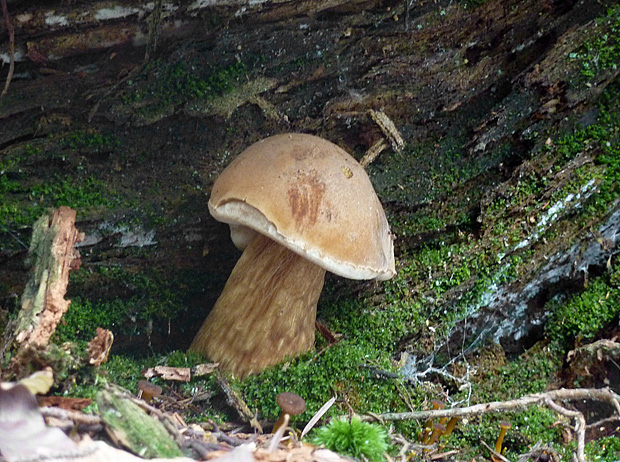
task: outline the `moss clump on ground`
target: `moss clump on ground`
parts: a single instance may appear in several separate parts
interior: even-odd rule
[[[97,327],[113,330],[116,335],[149,335],[155,331],[166,331],[170,323],[187,315],[189,310],[188,301],[195,293],[186,289],[185,283],[198,275],[190,275],[180,270],[173,279],[166,277],[163,268],[154,268],[148,271],[135,271],[128,267],[112,266],[99,266],[87,271],[79,271],[71,274],[71,291],[68,296],[72,301],[70,306],[55,334],[55,342],[80,342],[84,344],[94,338]],[[101,298],[93,299],[87,294],[96,294]]]
[[[550,318],[546,325],[546,334],[549,338],[568,349],[572,348],[575,344],[591,340],[606,327],[617,323],[620,316],[620,267],[617,265],[601,276],[589,281],[586,289],[582,292],[574,295],[565,300],[557,298],[548,303],[547,308],[551,313]]]
[[[367,459],[374,462],[379,462],[385,460],[384,453],[387,452],[389,445],[386,431],[379,425],[361,421],[357,416],[351,419],[341,418],[334,419],[327,425],[317,429],[314,433],[313,443],[319,445],[323,445],[337,453],[361,459]]]
[[[376,375],[376,370],[391,370],[388,357],[370,346],[347,340],[343,340],[318,354],[310,353],[294,360],[289,364],[272,368],[256,376],[235,384],[243,393],[251,409],[258,409],[264,418],[275,420],[281,412],[274,399],[279,392],[288,391],[300,394],[306,401],[308,414],[315,412],[328,400],[335,395],[348,402],[357,412],[380,412],[386,409],[402,408],[393,381]],[[342,400],[339,405],[332,408],[329,415],[337,415],[347,408]]]

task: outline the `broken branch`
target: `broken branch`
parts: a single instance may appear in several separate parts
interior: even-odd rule
[[[9,13],[7,4],[7,0],[1,0],[2,12],[5,19],[5,24],[9,37],[9,61],[10,59],[9,70],[6,79],[4,88],[0,96],[1,97],[7,94],[14,71],[15,63],[15,32],[11,20]]]
[[[620,420],[620,396],[606,387],[602,389],[562,389],[528,395],[512,400],[491,402],[460,408],[445,409],[430,411],[422,411],[382,414],[377,416],[384,420],[415,420],[451,417],[473,416],[491,413],[496,413],[516,410],[535,405],[545,405],[557,413],[576,420],[575,429],[578,441],[576,459],[580,462],[585,462],[585,438],[586,420],[582,413],[578,411],[569,410],[559,405],[556,401],[577,401],[586,399],[606,402],[613,406],[617,413],[616,419]],[[377,420],[376,416],[360,416],[363,421]]]

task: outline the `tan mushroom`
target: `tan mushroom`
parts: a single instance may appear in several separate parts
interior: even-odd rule
[[[161,396],[162,392],[162,388],[161,387],[150,382],[146,380],[140,380],[138,383],[138,387],[139,393],[138,397],[142,399],[147,403],[150,403],[153,397]]]
[[[243,253],[232,272],[221,295],[191,344],[190,349],[219,362],[221,368],[243,377],[310,350],[314,342],[316,307],[322,288],[326,270],[350,279],[390,279],[395,273],[392,236],[381,204],[366,173],[356,160],[336,145],[318,137],[304,134],[284,134],[270,137],[252,145],[244,151],[226,168],[215,182],[208,205],[213,218],[230,225],[232,241]]]

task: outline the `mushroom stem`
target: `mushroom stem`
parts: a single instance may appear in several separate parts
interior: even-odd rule
[[[282,412],[281,413],[278,419],[274,425],[272,431],[275,434],[283,425],[287,425],[290,420],[290,416],[288,413]]]
[[[191,344],[190,350],[200,353],[219,363],[221,368],[242,378],[281,362],[287,357],[293,357],[311,349],[314,342],[316,307],[323,286],[325,270],[259,233],[246,248],[233,270],[219,298]]]
[[[510,422],[501,419],[500,424],[500,432],[496,441],[495,450],[498,454],[502,454],[502,444],[507,431],[511,426]],[[491,457],[493,461],[499,462],[499,458],[492,454]]]

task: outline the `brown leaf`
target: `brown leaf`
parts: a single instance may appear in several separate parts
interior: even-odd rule
[[[77,398],[57,396],[49,396],[45,397],[39,397],[38,400],[39,406],[46,407],[58,407],[62,409],[69,410],[74,410],[81,411],[86,407],[92,404],[92,399],[82,398]]]
[[[114,335],[111,331],[98,327],[96,331],[96,335],[88,344],[87,352],[89,364],[98,366],[106,362],[114,339]]]

